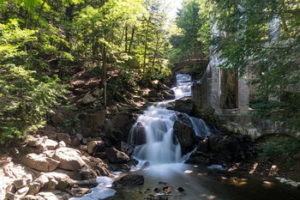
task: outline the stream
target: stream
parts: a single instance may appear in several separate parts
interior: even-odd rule
[[[132,157],[139,161],[137,166],[133,167],[131,173],[139,174],[144,176],[145,181],[144,185],[140,186],[126,188],[122,188],[115,190],[111,188],[113,180],[112,178],[102,177],[98,177],[99,186],[92,189],[93,192],[81,198],[73,198],[71,199],[90,200],[106,199],[115,200],[184,200],[265,200],[269,199],[274,200],[293,200],[300,199],[300,190],[295,189],[278,183],[269,181],[256,179],[249,176],[240,176],[232,177],[220,166],[213,166],[207,167],[195,165],[189,165],[184,163],[190,154],[182,155],[180,145],[173,133],[173,126],[178,116],[175,111],[167,109],[168,101],[157,103],[149,107],[138,119],[132,130],[134,130],[137,124],[142,124],[145,129],[146,137],[146,143],[135,147]],[[173,90],[177,99],[187,96],[191,96],[191,89],[192,81],[190,76],[186,74],[177,74],[177,85]],[[186,115],[193,125],[196,135],[204,137],[211,135],[210,130],[203,120]],[[138,131],[131,131],[130,141],[133,134]]]

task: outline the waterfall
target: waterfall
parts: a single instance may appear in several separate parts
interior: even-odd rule
[[[176,87],[172,88],[172,91],[173,89],[175,95],[175,99],[179,99],[183,97],[190,96],[192,95],[191,89],[192,83],[192,79],[190,75],[186,74],[177,74],[176,77]]]
[[[151,164],[172,163],[177,163],[185,161],[186,157],[181,154],[181,148],[179,143],[173,133],[173,126],[176,120],[178,120],[177,114],[175,111],[167,109],[168,102],[161,102],[148,107],[144,113],[138,117],[137,121],[130,131],[130,135],[129,142],[133,144],[136,137],[140,136],[140,137],[145,139],[145,143],[137,145],[134,150],[133,155],[134,158],[140,161],[140,165],[143,165],[143,163],[148,162]],[[176,87],[172,89],[174,90],[176,99],[191,95],[191,90],[192,80],[190,75],[184,74],[177,74],[176,79]],[[203,120],[189,116],[185,114],[190,121],[195,131],[196,136],[204,137],[210,134],[209,129]],[[136,134],[142,134],[137,136]]]

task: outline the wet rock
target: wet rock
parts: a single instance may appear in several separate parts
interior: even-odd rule
[[[136,123],[133,127],[131,131],[130,139],[130,143],[133,145],[141,145],[146,143],[146,132],[145,128],[141,122],[137,122],[139,123]]]
[[[108,157],[109,162],[118,164],[123,163],[129,162],[130,160],[129,156],[123,152],[120,151],[113,147],[106,149],[107,159]]]
[[[182,112],[188,114],[192,114],[194,109],[194,105],[192,99],[189,97],[184,97],[175,101],[175,105],[174,110],[180,112]]]
[[[76,186],[81,187],[89,188],[96,187],[98,185],[98,181],[97,183],[96,179],[91,179],[87,180],[77,181],[75,184]]]
[[[54,170],[59,166],[60,162],[54,159],[46,157],[45,155],[41,154],[40,155],[33,153],[29,154],[27,154],[23,159],[23,163],[30,168],[38,170],[38,171],[49,172]]]
[[[87,150],[89,154],[92,154],[96,152],[101,152],[105,150],[105,143],[101,140],[97,140],[99,141],[92,141],[88,142],[87,146]]]
[[[165,100],[170,100],[175,99],[175,95],[173,90],[164,90],[163,92],[163,96]]]
[[[59,168],[69,170],[77,170],[81,169],[84,165],[85,163],[82,159],[79,151],[71,148],[63,147],[58,149],[57,149],[53,158],[58,161],[60,162],[59,167]]]
[[[176,121],[175,122],[173,127],[174,131],[174,135],[177,137],[178,141],[181,145],[182,153],[185,154],[191,151],[196,143],[196,138],[195,133],[193,129],[192,125],[189,120],[184,118],[185,117],[178,117],[180,118]]]
[[[115,180],[116,181],[112,184],[116,187],[130,186],[134,186],[143,185],[144,183],[144,177],[142,175],[130,174],[126,174],[128,175],[124,175]]]

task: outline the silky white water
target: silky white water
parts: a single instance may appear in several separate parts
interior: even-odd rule
[[[192,96],[191,88],[192,84],[192,79],[190,75],[186,74],[177,74],[176,77],[176,87],[175,87],[171,89],[173,90],[175,95],[175,99],[179,99],[183,97],[190,96]]]
[[[150,106],[144,113],[145,114],[139,116],[136,123],[133,127],[131,132],[131,136],[133,139],[133,134],[137,134],[133,131],[138,125],[142,125],[145,131],[146,137],[146,143],[141,145],[136,146],[134,150],[133,157],[139,161],[139,166],[144,165],[146,161],[149,164],[158,164],[175,163],[184,162],[188,157],[181,154],[181,147],[173,133],[173,126],[176,120],[178,119],[177,114],[175,111],[167,109],[168,102],[162,102],[155,105]],[[190,75],[186,74],[176,74],[176,87],[172,88],[175,93],[175,98],[181,98],[187,96],[191,96],[191,90],[192,80]],[[209,128],[208,128],[203,120],[197,118],[191,117],[186,114],[183,115],[190,120],[193,127],[196,136],[204,137],[210,134]]]

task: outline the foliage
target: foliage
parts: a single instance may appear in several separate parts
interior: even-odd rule
[[[66,88],[60,80],[74,80],[73,75],[81,71],[87,71],[86,76],[95,76],[102,80],[100,87],[106,88],[105,93],[109,101],[113,101],[117,96],[121,96],[142,80],[163,79],[169,72],[166,53],[169,49],[168,34],[165,15],[159,0],[22,0],[0,0],[0,7],[0,141],[4,143],[5,139],[23,137],[26,133],[34,131],[45,123],[45,117],[66,93]]]
[[[33,69],[40,70],[34,66],[32,60],[39,60],[35,55],[38,48],[44,44],[39,41],[39,30],[21,29],[17,20],[11,19],[9,23],[5,24],[0,24],[0,34],[1,38],[0,43],[0,125],[0,143],[6,142],[8,139],[17,138],[22,138],[26,133],[37,130],[39,128],[45,123],[45,115],[50,112],[52,107],[58,103],[58,98],[63,97],[65,90],[63,85],[58,84],[59,80],[58,78],[51,78],[45,74],[39,73]]]
[[[209,19],[204,7],[200,5],[199,1],[195,0],[187,0],[189,1],[184,1],[183,8],[180,10],[176,19],[176,24],[179,30],[174,34],[172,35],[171,42],[174,49],[171,54],[171,59],[175,62],[183,59],[187,59],[196,58],[200,56],[207,56],[208,52],[208,48],[210,44]]]
[[[280,105],[269,107],[262,107],[261,104],[268,105],[268,103],[260,102],[256,106],[256,112],[263,114],[272,115],[276,112],[280,120],[286,122],[287,125],[300,130],[299,119],[300,114],[299,97],[300,73],[299,63],[300,49],[300,3],[296,0],[266,0],[262,1],[256,0],[226,0],[222,1],[216,0],[203,2],[203,4],[209,4],[212,9],[208,9],[209,14],[214,37],[212,42],[217,48],[223,61],[219,66],[223,68],[237,68],[241,75],[245,75],[257,89],[259,97],[258,98],[266,100],[273,106],[272,99],[280,100]]]
[[[259,144],[258,149],[260,153],[259,152],[259,157],[263,159],[263,160],[267,160],[274,159],[274,157],[278,159],[281,159],[286,162],[289,163],[293,162],[293,161],[297,158],[293,157],[299,153],[300,145],[300,139],[291,138],[285,137],[277,137],[269,139],[268,140]]]

